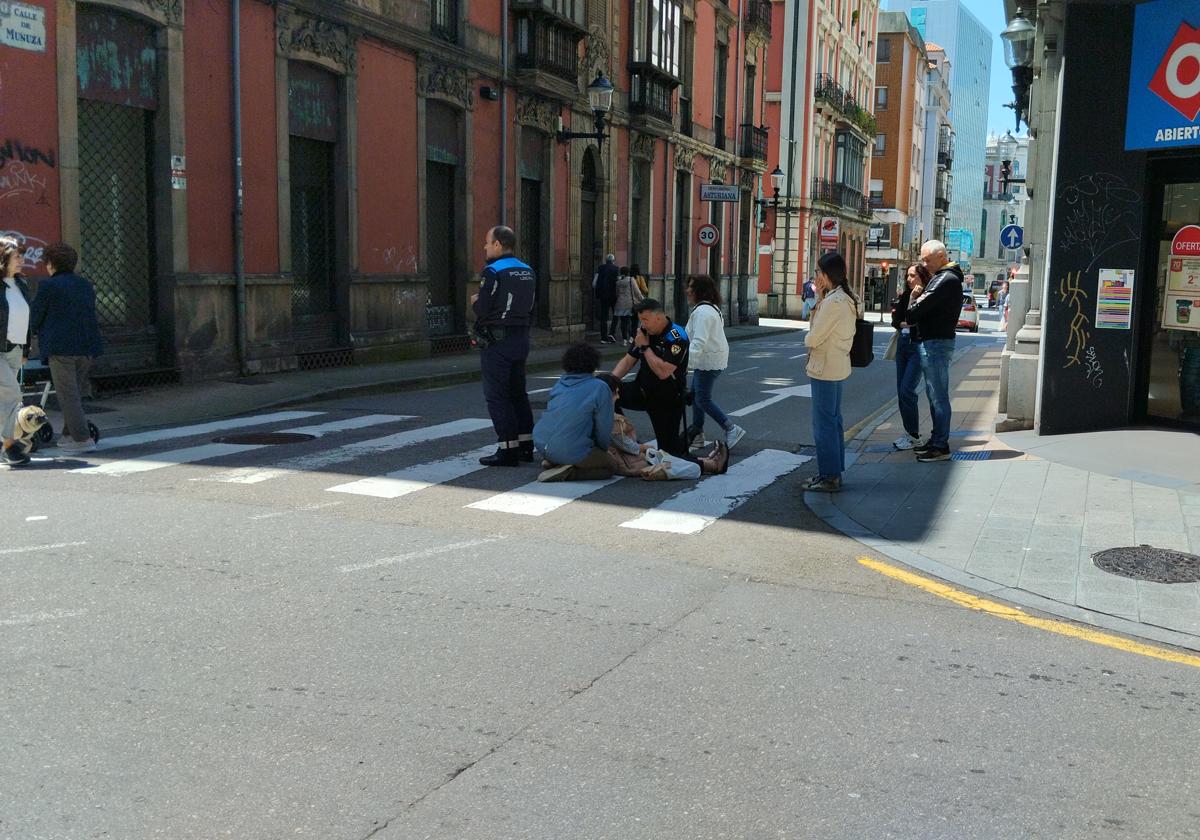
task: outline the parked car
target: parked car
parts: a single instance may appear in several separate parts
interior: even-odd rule
[[[957,327],[969,330],[971,332],[978,332],[979,326],[979,315],[977,305],[973,295],[967,294],[963,295],[962,307]]]

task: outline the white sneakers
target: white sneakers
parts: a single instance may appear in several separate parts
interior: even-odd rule
[[[912,450],[920,441],[920,437],[910,435],[906,433],[894,440],[892,445],[896,450],[903,451]]]
[[[728,449],[732,449],[746,434],[745,430],[741,427],[735,424],[730,427],[726,432],[725,437],[725,444]]]

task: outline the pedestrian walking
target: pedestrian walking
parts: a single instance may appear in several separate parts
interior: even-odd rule
[[[905,319],[918,330],[919,355],[933,422],[930,438],[925,444],[914,448],[918,460],[924,462],[948,460],[951,455],[949,444],[951,405],[949,393],[949,370],[954,351],[956,330],[962,303],[964,274],[958,264],[949,260],[946,246],[938,240],[929,240],[922,246],[920,261],[932,276],[927,286],[913,287]]]
[[[693,407],[692,422],[687,432],[689,447],[704,446],[703,432],[706,415],[716,421],[724,432],[726,446],[731,449],[745,436],[745,430],[733,423],[713,398],[713,390],[718,377],[728,367],[729,351],[721,308],[721,295],[714,280],[706,275],[694,275],[688,278],[686,289],[689,304],[693,307],[685,330],[690,340],[689,365],[692,375]]]
[[[617,282],[613,321],[613,327],[610,331],[610,336],[615,337],[619,331],[622,342],[626,343],[632,338],[634,327],[633,307],[644,299],[644,294],[636,283],[636,278],[628,268],[622,267]]]
[[[487,232],[484,245],[486,265],[481,274],[480,292],[471,299],[477,320],[474,329],[482,344],[481,364],[484,394],[498,441],[497,452],[479,459],[484,466],[518,466],[520,461],[533,461],[533,417],[526,389],[525,367],[530,347],[530,329],[535,298],[536,281],[533,269],[513,255],[516,239],[513,229],[498,225]]]
[[[24,248],[12,238],[0,238],[0,271],[3,275],[4,293],[0,298],[0,335],[4,336],[3,357],[0,361],[0,435],[3,447],[1,461],[10,467],[24,466],[31,461],[23,446],[16,445],[16,431],[18,415],[23,403],[18,374],[22,366],[27,360],[31,338],[31,313],[29,288],[20,273]]]
[[[803,484],[805,491],[835,492],[841,490],[845,461],[844,426],[841,410],[843,384],[851,372],[849,353],[854,339],[858,302],[849,287],[844,259],[838,252],[828,252],[819,259],[815,279],[817,299],[805,344],[809,351],[806,371],[811,383],[813,432],[817,453],[818,473]]]
[[[598,267],[593,278],[593,288],[598,308],[599,318],[599,329],[602,343],[616,343],[609,322],[609,315],[616,303],[617,295],[617,282],[619,275],[619,269],[615,262],[614,254],[608,254],[604,264]]]
[[[630,269],[630,273],[634,278],[637,285],[643,297],[649,295],[649,290],[647,281],[645,277],[642,273],[638,264],[631,264]]]
[[[38,336],[38,347],[42,362],[48,365],[56,395],[65,420],[65,439],[60,440],[58,446],[63,451],[77,453],[94,451],[95,445],[83,405],[83,396],[90,392],[89,373],[95,358],[101,355],[103,347],[97,315],[95,290],[90,280],[75,273],[79,255],[69,244],[59,242],[48,246],[43,252],[43,259],[49,278],[40,282],[32,305],[31,328]]]
[[[683,433],[686,379],[690,341],[685,330],[671,321],[658,301],[648,297],[635,307],[640,324],[632,345],[610,373],[619,381],[638,364],[637,374],[633,382],[621,382],[617,409],[646,411],[649,416],[658,444],[657,449],[685,462],[700,466],[702,460],[690,455]],[[719,442],[710,459],[719,473],[727,467],[728,449]],[[661,476],[648,475],[647,478],[675,478],[664,469]]]
[[[918,388],[922,379],[917,328],[908,323],[908,309],[914,287],[925,288],[930,280],[930,273],[922,264],[916,263],[908,267],[906,274],[906,288],[893,303],[892,316],[892,325],[897,332],[895,357],[898,405],[905,433],[892,443],[895,449],[903,451],[911,450],[920,444]]]

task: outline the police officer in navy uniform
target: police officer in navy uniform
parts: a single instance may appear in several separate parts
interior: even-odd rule
[[[532,434],[534,423],[526,388],[525,366],[530,347],[530,330],[535,299],[536,282],[533,270],[512,254],[517,240],[510,227],[498,226],[488,230],[484,247],[487,263],[481,274],[480,291],[472,300],[476,321],[474,329],[483,347],[481,362],[484,396],[499,441],[496,453],[479,459],[484,466],[517,466],[520,461],[533,461]]]
[[[647,297],[633,308],[640,322],[633,343],[627,353],[612,370],[612,375],[621,380],[640,361],[640,367],[633,382],[621,382],[617,408],[645,411],[649,416],[660,450],[680,458],[699,463],[690,453],[682,429],[683,425],[689,340],[685,330],[669,318],[658,301]]]

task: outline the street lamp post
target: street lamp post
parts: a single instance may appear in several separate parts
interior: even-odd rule
[[[555,136],[559,143],[567,143],[573,139],[595,139],[598,145],[602,145],[607,136],[604,132],[607,116],[610,110],[614,88],[612,84],[602,73],[598,73],[596,79],[588,86],[587,91],[590,106],[592,110],[595,128],[595,132],[577,132],[562,130],[560,117],[560,128]]]
[[[1022,119],[1029,125],[1029,94],[1033,79],[1033,56],[1036,30],[1034,25],[1018,10],[1001,35],[1004,45],[1006,64],[1012,73],[1013,81],[1014,102],[1005,105],[1015,110],[1016,128],[1019,132]]]

